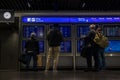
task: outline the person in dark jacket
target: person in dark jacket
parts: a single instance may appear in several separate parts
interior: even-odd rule
[[[57,71],[57,66],[59,57],[60,49],[60,45],[63,40],[63,36],[61,32],[56,28],[59,26],[54,25],[53,29],[52,29],[48,32],[47,37],[49,48],[47,56],[46,64],[46,68],[45,72],[46,72],[49,70],[50,64],[50,60],[52,56],[53,58],[53,71]]]
[[[25,51],[27,55],[27,60],[26,69],[29,69],[29,65],[31,60],[32,57],[33,59],[33,69],[36,70],[37,70],[37,56],[39,53],[39,43],[36,39],[35,36],[37,35],[35,33],[31,33],[30,39],[28,39],[25,45]]]
[[[100,62],[99,64],[100,60],[99,62],[98,48],[99,49],[97,44],[96,46],[96,44],[93,40],[95,37],[96,32],[95,29],[96,25],[92,24],[89,26],[90,30],[90,31],[86,37],[84,37],[85,41],[87,44],[86,43],[87,47],[87,52],[86,57],[87,65],[87,69],[84,71],[92,71],[93,70],[92,67],[92,55],[94,59],[94,71],[99,71],[99,66]]]

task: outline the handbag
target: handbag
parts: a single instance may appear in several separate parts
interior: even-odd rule
[[[37,66],[40,67],[42,66],[42,55],[38,54],[40,55],[37,55],[38,59],[37,60]]]
[[[82,47],[81,52],[81,56],[85,58],[87,55],[87,51],[88,47]]]
[[[87,54],[89,51],[89,45],[87,46],[83,46],[81,49],[81,56],[85,58],[86,58]]]
[[[24,64],[27,64],[27,54],[21,54],[18,60],[20,62]]]
[[[96,33],[95,38],[93,40],[94,42],[100,46],[100,47],[105,48],[109,46],[109,42],[108,38],[103,35],[99,33]]]

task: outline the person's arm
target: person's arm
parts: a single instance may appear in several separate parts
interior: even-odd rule
[[[49,42],[50,37],[50,33],[51,31],[52,30],[48,31],[46,38]]]
[[[86,36],[82,36],[78,39],[83,40],[87,37]]]
[[[92,41],[94,38],[96,33],[94,31],[90,31],[89,33],[85,38],[89,40],[87,41]]]

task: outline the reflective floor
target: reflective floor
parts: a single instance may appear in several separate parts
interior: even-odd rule
[[[0,80],[120,80],[120,71],[115,71],[109,70],[98,72],[85,72],[81,70],[77,71],[65,71],[61,70],[63,71],[54,72],[50,71],[46,73],[43,71],[33,72],[35,71],[23,72],[16,72],[4,71],[0,71]]]

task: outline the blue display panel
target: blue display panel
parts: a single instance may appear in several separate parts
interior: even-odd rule
[[[110,40],[110,44],[105,50],[105,52],[114,52],[112,53],[116,52],[120,52],[120,40]]]
[[[25,16],[23,17],[22,18],[22,22],[25,23],[119,23],[120,21],[120,16],[116,17],[106,17],[108,16],[104,17],[42,17],[36,16],[38,17],[32,16]]]
[[[57,28],[61,31],[63,36],[66,37],[71,37],[71,26],[58,26]],[[49,27],[52,29],[53,27],[54,26]]]
[[[83,45],[83,41],[79,41],[81,40],[77,41],[77,52],[80,53],[81,51],[81,46]]]
[[[23,26],[23,37],[27,38],[31,36],[29,35],[33,32],[35,32],[37,37],[42,38],[43,38],[44,34],[44,26]]]
[[[104,34],[105,32],[106,36],[113,37],[120,37],[120,25],[105,25],[103,29],[104,29]]]
[[[77,37],[86,36],[88,34],[89,30],[89,26],[80,26],[78,27],[77,28]]]
[[[44,52],[44,41],[39,41],[39,52],[42,53]],[[22,42],[22,53],[25,47],[26,41],[24,39]]]
[[[113,53],[120,52],[120,40],[112,40],[108,41],[111,43],[109,45],[105,50],[106,53]],[[81,51],[81,45],[84,43],[81,41],[77,41],[77,52],[80,53]]]
[[[71,41],[65,41],[61,43],[60,48],[60,52],[63,53],[71,53]]]

